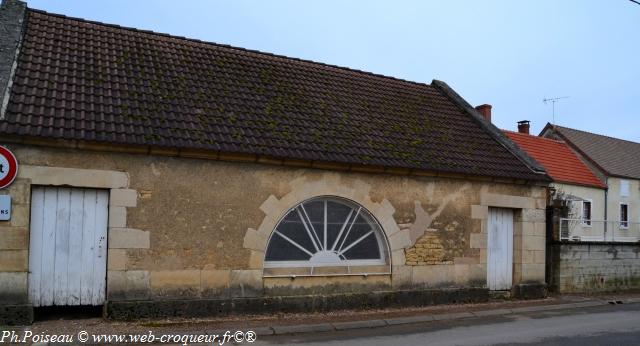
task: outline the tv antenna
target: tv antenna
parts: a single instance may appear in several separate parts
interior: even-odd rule
[[[561,96],[563,97],[547,98],[543,98],[543,103],[546,104],[551,103],[552,105],[552,124],[555,124],[555,103],[559,102],[559,100],[569,98],[569,96]]]

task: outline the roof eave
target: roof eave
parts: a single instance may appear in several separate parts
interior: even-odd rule
[[[2,139],[8,143],[45,147],[74,149],[92,151],[149,155],[211,160],[218,161],[254,163],[303,168],[321,169],[359,173],[387,174],[416,176],[437,177],[501,183],[508,183],[520,185],[549,185],[546,181],[469,174],[397,167],[359,164],[287,158],[282,158],[265,155],[225,152],[212,150],[168,147],[149,145],[139,145],[66,139],[58,139],[47,137],[40,137],[8,135]]]
[[[554,183],[556,183],[568,185],[572,185],[598,189],[605,190],[609,188],[604,184],[600,185],[591,184],[569,181],[554,179]]]

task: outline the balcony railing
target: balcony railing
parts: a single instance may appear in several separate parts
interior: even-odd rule
[[[560,240],[577,241],[612,242],[636,242],[640,241],[640,223],[636,222],[604,221],[576,219],[560,218]]]

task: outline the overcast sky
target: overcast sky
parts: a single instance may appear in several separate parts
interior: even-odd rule
[[[493,122],[500,128],[515,130],[517,120],[532,120],[532,132],[537,134],[547,122],[552,122],[552,107],[541,102],[545,98],[570,96],[556,103],[556,124],[640,142],[640,5],[626,0],[433,1],[366,1],[322,0],[313,1],[255,0],[200,1],[152,0],[142,1],[28,0],[29,7],[72,16],[188,37],[343,66],[425,83],[438,79],[445,81],[473,105],[488,103],[493,105]]]

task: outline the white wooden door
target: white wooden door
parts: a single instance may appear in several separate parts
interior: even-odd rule
[[[507,290],[511,289],[512,283],[513,261],[513,212],[511,209],[495,208],[489,208],[488,222],[487,265],[487,283],[490,290]]]
[[[105,301],[108,207],[108,192],[103,190],[53,187],[33,187],[32,191],[29,260],[29,298],[33,306],[70,305],[101,305]]]

